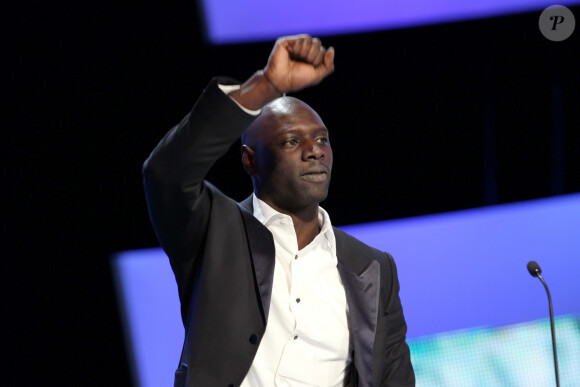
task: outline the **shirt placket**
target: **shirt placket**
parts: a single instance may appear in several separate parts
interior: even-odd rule
[[[296,237],[291,220],[284,218],[279,220],[280,230],[280,238],[279,242],[284,252],[279,252],[287,258],[284,263],[288,265],[288,270],[290,274],[287,278],[288,282],[288,298],[289,308],[294,321],[294,328],[290,335],[286,339],[286,343],[283,350],[281,363],[283,363],[285,358],[291,353],[296,353],[295,349],[296,345],[300,345],[298,342],[300,334],[299,327],[300,325],[298,320],[299,312],[297,305],[300,301],[296,301],[297,297],[295,295],[299,287],[298,283],[301,276],[300,269],[297,264],[299,259],[298,244],[297,246]],[[292,384],[292,382],[283,376],[276,372],[275,381],[275,386],[284,387]],[[293,363],[301,360],[293,357]]]

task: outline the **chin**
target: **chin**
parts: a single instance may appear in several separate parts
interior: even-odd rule
[[[302,202],[306,205],[318,204],[326,199],[328,195],[328,190],[326,187],[326,189],[320,192],[310,192],[305,194],[302,198]]]

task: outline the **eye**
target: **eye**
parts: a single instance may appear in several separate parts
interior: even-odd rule
[[[292,147],[298,145],[299,141],[297,139],[293,138],[289,139],[288,139],[283,142],[283,146],[290,147]]]
[[[330,141],[329,140],[328,137],[320,137],[315,140],[319,143],[326,144]]]

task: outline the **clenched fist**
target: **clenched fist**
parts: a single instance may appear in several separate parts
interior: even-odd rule
[[[279,91],[283,93],[300,90],[306,87],[318,84],[327,76],[334,71],[334,50],[331,46],[328,50],[322,46],[320,39],[312,37],[308,35],[296,35],[294,36],[283,37],[278,39],[271,53],[264,71],[265,76],[272,82]]]
[[[268,60],[267,64],[263,71],[258,71],[243,84],[240,89],[230,94],[233,99],[246,108],[254,110],[260,109],[269,102],[285,93],[296,91],[320,83],[323,79],[334,71],[334,51],[332,47],[328,49],[322,46],[321,41],[308,35],[296,35],[281,38],[277,40]]]

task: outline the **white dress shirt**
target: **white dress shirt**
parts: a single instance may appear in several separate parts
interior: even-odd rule
[[[346,297],[337,267],[335,238],[328,214],[320,207],[318,217],[321,230],[312,242],[301,250],[298,249],[297,238],[291,217],[276,211],[253,195],[254,214],[273,234],[276,253],[272,294],[266,330],[250,369],[241,386],[248,387],[342,386],[348,366],[351,361],[351,344]]]

